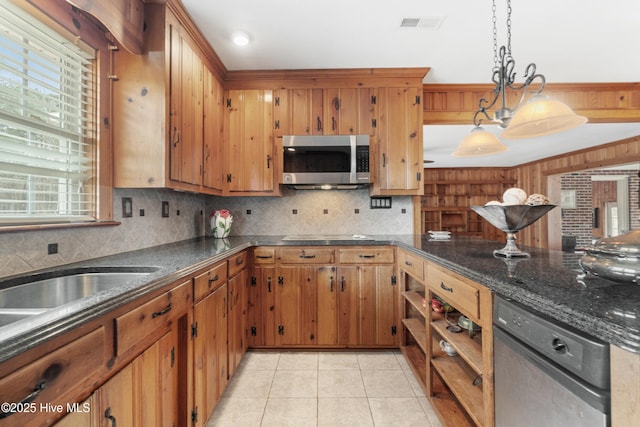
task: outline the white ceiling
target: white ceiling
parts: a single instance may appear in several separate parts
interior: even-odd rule
[[[182,0],[189,13],[229,70],[400,67],[431,67],[424,83],[490,83],[493,62],[491,0],[398,0],[332,0],[312,1],[288,0]],[[512,6],[512,53],[516,62],[515,70],[520,82],[527,64],[535,62],[539,73],[544,74],[548,82],[640,82],[640,0],[613,0],[586,3],[582,0],[552,0],[524,1],[514,0]],[[624,124],[588,124],[578,129],[535,140],[504,141],[510,150],[496,155],[469,159],[453,158],[450,154],[473,126],[424,126],[425,159],[434,160],[426,167],[511,166],[579,149],[640,135],[640,123]],[[506,0],[497,0],[498,44],[506,44]],[[436,20],[440,23],[437,29],[400,27],[403,18],[422,18],[423,22]],[[250,33],[251,43],[243,48],[232,45],[230,35],[238,29]],[[500,131],[496,126],[484,126],[489,130]]]

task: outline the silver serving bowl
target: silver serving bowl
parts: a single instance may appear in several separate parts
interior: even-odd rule
[[[601,239],[586,250],[586,254],[581,257],[579,264],[584,272],[597,276],[620,282],[625,282],[640,283],[640,230],[635,230],[618,236]]]
[[[503,249],[493,251],[494,255],[508,257],[530,257],[529,253],[519,250],[515,244],[515,233],[524,228],[532,224],[543,216],[556,206],[554,205],[487,205],[483,206],[471,206],[471,209],[481,216],[494,226],[507,234],[507,243]]]

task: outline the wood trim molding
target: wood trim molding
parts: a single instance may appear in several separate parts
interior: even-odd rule
[[[640,122],[640,82],[612,82],[610,83],[547,83],[543,93],[550,97],[567,103],[576,113],[588,117],[590,123]],[[423,120],[424,124],[471,124],[480,98],[492,98],[492,90],[494,86],[490,84],[423,84],[424,112]],[[507,102],[511,105],[516,103],[520,94],[511,91],[507,96]]]

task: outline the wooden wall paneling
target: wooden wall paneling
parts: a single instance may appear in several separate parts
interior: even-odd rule
[[[577,114],[588,117],[591,123],[614,122],[640,122],[640,83],[635,82],[627,83],[546,83],[543,93],[551,98],[567,103]],[[424,98],[424,124],[471,124],[481,98],[492,99],[493,84],[425,84],[423,88]],[[514,105],[521,94],[511,91],[507,95],[507,105]]]

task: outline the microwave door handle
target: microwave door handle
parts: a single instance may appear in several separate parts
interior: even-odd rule
[[[349,180],[350,183],[357,183],[356,172],[356,151],[357,143],[356,145],[357,140],[356,135],[349,135],[350,143],[350,150],[351,156]]]

